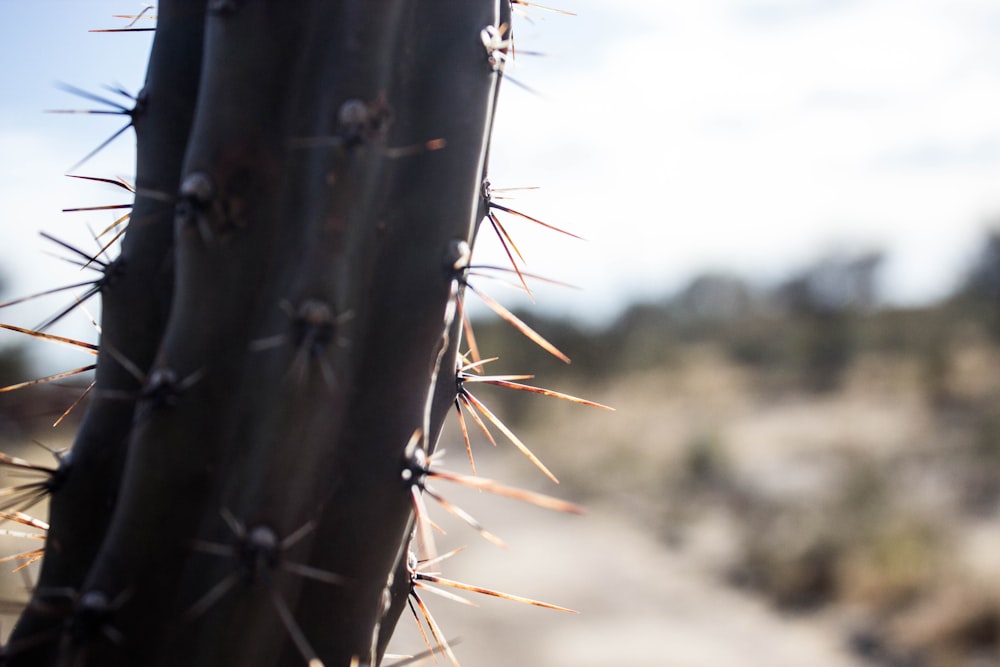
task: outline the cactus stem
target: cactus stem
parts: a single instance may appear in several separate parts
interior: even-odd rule
[[[281,540],[270,526],[260,524],[248,528],[225,508],[221,514],[234,536],[236,543],[227,545],[206,541],[197,541],[192,546],[192,550],[212,555],[232,558],[239,568],[235,573],[247,583],[252,584],[262,581],[266,582],[274,569],[281,569],[293,574],[325,583],[344,586],[352,584],[348,578],[310,566],[286,560],[284,554],[315,529],[317,522],[310,520]],[[202,598],[195,606],[201,606]],[[208,592],[214,592],[218,585]]]
[[[181,621],[188,623],[193,622],[199,618],[225,596],[240,580],[240,574],[234,571],[230,573],[213,586],[181,615]]]
[[[339,385],[330,359],[323,353],[330,344],[342,349],[347,347],[351,341],[341,332],[341,326],[355,317],[354,311],[347,310],[336,315],[329,305],[321,300],[309,298],[304,300],[296,309],[289,301],[282,301],[279,305],[288,317],[291,325],[291,332],[284,332],[251,341],[248,348],[252,351],[261,352],[288,344],[292,344],[295,350],[292,363],[285,377],[286,380],[291,379],[300,384],[306,380],[310,361],[315,361],[318,365],[326,386],[331,389],[336,389]]]
[[[117,645],[123,644],[124,638],[121,634],[113,625],[114,614],[119,610],[130,595],[127,590],[110,600],[105,592],[98,590],[91,590],[80,595],[76,602],[74,611],[69,623],[67,636],[70,641],[79,648],[95,640],[98,636],[102,636]]]
[[[136,393],[113,390],[98,390],[102,398],[108,398],[131,401],[138,399],[146,400],[145,409],[150,410],[176,406],[182,395],[198,383],[205,375],[207,371],[204,367],[198,369],[183,377],[165,363],[163,359],[159,359],[150,373],[145,373],[133,362],[107,340],[102,342],[102,348],[131,376],[143,387]]]
[[[58,618],[60,621],[22,638],[8,642],[0,656],[0,660],[8,660],[61,636],[64,660],[60,664],[76,667],[86,661],[88,646],[100,637],[120,646],[125,639],[112,623],[114,615],[130,597],[128,589],[111,600],[103,591],[93,590],[80,594],[72,588],[62,587],[48,590],[38,589],[29,606],[39,614]]]
[[[567,363],[567,356],[469,281],[500,280],[531,293],[531,278],[504,214],[535,219],[493,204],[485,176],[499,83],[515,56],[510,0],[387,1],[369,13],[357,2],[313,2],[293,10],[244,0],[163,0],[144,88],[135,96],[118,86],[92,93],[63,85],[90,109],[55,112],[119,116],[110,129],[129,121],[84,157],[82,164],[130,128],[136,130],[138,155],[135,187],[120,179],[72,176],[134,192],[136,203],[73,207],[66,212],[112,211],[117,220],[95,235],[96,255],[49,237],[64,261],[98,273],[95,280],[43,293],[84,293],[44,325],[21,333],[74,345],[42,331],[95,294],[104,298],[99,364],[58,375],[96,370],[95,395],[73,447],[73,473],[61,484],[66,466],[38,466],[9,456],[9,468],[28,477],[0,494],[0,522],[58,487],[41,576],[0,663],[83,667],[87,664],[305,664],[309,667],[378,667],[404,604],[410,607],[433,660],[460,665],[423,598],[432,594],[463,602],[461,590],[569,611],[552,605],[444,578],[427,569],[452,554],[436,557],[426,496],[500,547],[505,543],[432,487],[448,482],[560,511],[582,512],[573,504],[476,477],[466,418],[470,416],[493,444],[496,428],[553,481],[555,477],[470,389],[475,381],[596,406],[570,395],[522,384],[528,375],[486,375],[464,304],[466,287],[526,337]],[[474,476],[439,471],[431,456],[452,403],[456,406]],[[493,226],[512,268],[471,265],[471,243],[483,223]],[[134,31],[153,13],[148,5],[113,31]],[[401,437],[418,424],[399,461]],[[409,564],[410,546],[426,560]],[[9,558],[27,561],[36,550]]]
[[[175,406],[182,394],[192,387],[204,377],[206,370],[202,368],[196,370],[181,379],[173,369],[161,364],[151,372],[145,385],[138,396],[148,401],[153,409],[165,406]]]
[[[237,543],[229,545],[200,541],[192,545],[195,551],[233,559],[237,569],[227,575],[213,586],[182,615],[183,621],[192,622],[208,610],[242,580],[247,586],[260,584],[266,587],[274,609],[300,654],[310,667],[323,664],[300,628],[287,604],[276,587],[271,584],[271,573],[278,568],[298,576],[334,585],[350,585],[350,581],[345,577],[302,564],[291,562],[284,559],[283,554],[315,529],[316,522],[310,520],[281,540],[270,526],[260,524],[248,528],[227,509],[222,509],[221,514]]]
[[[324,667],[324,663],[319,658],[299,626],[287,604],[276,589],[269,588],[270,596],[275,609],[293,642],[309,667]]]
[[[0,663],[6,664],[13,658],[57,638],[61,632],[61,628],[57,626],[44,629],[30,635],[15,640],[11,640],[0,649]]]
[[[317,362],[327,387],[334,390],[338,385],[336,375],[329,359],[323,352],[331,343],[342,348],[347,347],[348,341],[340,331],[341,325],[354,317],[353,311],[346,311],[336,315],[328,304],[316,299],[305,299],[293,313],[288,302],[282,304],[291,319],[293,340],[296,349],[289,372],[299,384],[306,379],[310,360]]]
[[[227,16],[235,14],[238,9],[238,3],[234,0],[210,0],[207,7],[209,13],[218,16]]]
[[[208,174],[203,172],[195,172],[188,175],[182,182],[175,210],[175,219],[178,227],[185,228],[196,227],[205,245],[211,245],[214,238],[205,214],[208,209],[213,206],[216,196],[216,188],[214,182]]]

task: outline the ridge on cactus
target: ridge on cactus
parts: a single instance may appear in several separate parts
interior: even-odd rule
[[[75,410],[84,412],[72,446],[45,465],[0,453],[0,470],[25,477],[0,492],[0,519],[20,525],[11,534],[45,543],[1,560],[20,568],[41,559],[38,578],[0,657],[0,664],[16,666],[297,665],[338,667],[382,665],[396,620],[408,608],[417,620],[429,659],[460,663],[420,593],[427,592],[469,603],[451,588],[565,612],[565,607],[454,580],[433,569],[458,552],[436,555],[425,495],[496,544],[504,543],[428,483],[445,482],[567,513],[581,514],[579,505],[476,476],[467,416],[492,443],[491,424],[553,482],[557,478],[469,387],[487,383],[602,409],[607,406],[521,382],[532,375],[487,375],[464,304],[471,292],[531,341],[568,364],[570,358],[470,280],[506,274],[528,293],[532,274],[498,213],[575,235],[496,201],[488,179],[490,139],[501,83],[516,55],[513,11],[565,11],[513,0],[164,0],[97,32],[155,31],[144,85],[134,94],[114,86],[115,99],[67,84],[63,89],[92,107],[56,112],[123,116],[127,122],[74,164],[69,176],[134,197],[131,202],[65,208],[75,215],[111,210],[119,218],[97,234],[97,253],[46,235],[64,259],[91,273],[90,279],[0,304],[1,309],[41,297],[70,294],[70,300],[39,325],[0,324],[13,334],[73,347],[97,357],[93,364],[0,388],[2,393],[94,371],[93,382],[55,422]],[[132,130],[136,141],[135,180],[87,172],[89,158]],[[434,457],[444,420],[456,411],[473,474],[444,471]],[[48,329],[100,296],[99,340],[93,343],[54,334]],[[473,264],[474,246],[482,221],[487,221],[511,263],[511,268]],[[49,520],[28,514],[47,498]]]

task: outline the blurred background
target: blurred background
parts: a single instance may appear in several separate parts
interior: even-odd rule
[[[587,238],[581,242],[509,214],[501,217],[532,272],[573,284],[576,290],[535,280],[535,302],[491,280],[475,283],[510,307],[573,359],[571,366],[552,359],[484,307],[474,308],[476,335],[493,373],[534,373],[538,385],[615,406],[615,413],[486,385],[475,391],[562,480],[556,488],[505,441],[495,449],[473,432],[479,474],[584,503],[587,517],[564,516],[462,489],[439,489],[511,544],[502,552],[444,514],[440,550],[467,548],[440,567],[444,576],[572,607],[579,617],[483,598],[475,610],[427,595],[429,604],[463,664],[485,666],[781,667],[794,666],[980,667],[1000,664],[1000,278],[1000,5],[979,0],[705,0],[683,2],[549,0],[573,17],[527,5],[515,22],[517,55],[502,96],[490,176],[500,203]],[[53,85],[60,81],[129,104],[105,85],[139,91],[150,34],[93,34],[88,29],[119,26],[144,5],[117,0],[0,2],[0,205],[3,300],[82,280],[76,268],[43,254],[55,250],[40,229],[90,249],[116,212],[62,213],[63,208],[128,202],[124,190],[65,178],[65,173],[131,179],[132,141],[128,132],[80,167],[75,164],[125,123],[121,117],[51,115],[44,110],[102,108]],[[0,429],[4,450],[44,462],[52,456],[30,441],[63,447],[72,438],[73,420],[48,428],[90,382],[83,376],[0,394]],[[89,364],[89,352],[0,331],[0,387]],[[72,301],[74,291],[3,308],[0,321],[30,328]],[[493,231],[485,227],[476,251],[478,263],[508,263]],[[78,311],[53,331],[94,341],[94,326]],[[403,654],[423,650],[415,622],[402,618],[397,649]],[[452,470],[465,470],[462,436],[454,428],[444,438]],[[38,546],[25,537],[5,541],[0,557]]]

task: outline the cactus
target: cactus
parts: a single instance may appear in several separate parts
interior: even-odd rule
[[[436,467],[431,458],[446,415],[456,407],[471,462],[472,453],[464,411],[490,437],[491,424],[554,480],[554,476],[468,388],[479,381],[589,404],[581,399],[523,384],[524,376],[487,376],[470,336],[468,356],[458,354],[468,327],[463,300],[466,290],[478,292],[495,311],[552,354],[566,356],[470,283],[472,247],[481,221],[488,220],[510,255],[516,279],[528,287],[496,210],[534,219],[492,202],[486,175],[490,133],[505,63],[512,54],[511,13],[518,0],[301,0],[161,0],[144,88],[125,106],[82,92],[126,118],[137,140],[135,187],[129,222],[116,259],[104,259],[53,238],[65,252],[99,274],[85,292],[102,298],[101,340],[98,347],[46,333],[46,326],[5,328],[97,353],[96,372],[85,414],[71,450],[44,467],[5,454],[1,463],[38,477],[5,493],[4,518],[48,529],[39,579],[1,657],[9,665],[381,665],[395,622],[408,605],[428,627],[427,650],[458,662],[418,592],[436,584],[558,608],[447,579],[427,570],[441,559],[429,548],[422,497],[432,497],[494,542],[498,539],[430,486],[438,481],[461,484],[561,511],[579,512],[575,505]],[[49,525],[25,514],[42,495],[50,495]],[[38,559],[38,548],[18,557]]]

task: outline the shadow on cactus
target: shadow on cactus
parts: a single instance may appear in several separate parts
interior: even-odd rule
[[[100,33],[156,29],[144,86],[128,106],[67,86],[66,90],[109,108],[82,112],[126,115],[128,122],[94,151],[133,128],[137,144],[134,182],[75,173],[73,177],[134,193],[133,203],[65,209],[74,213],[128,210],[99,234],[95,254],[49,236],[79,268],[97,271],[97,278],[35,295],[84,290],[39,326],[3,325],[12,332],[97,354],[96,364],[7,387],[19,389],[95,370],[74,446],[48,466],[6,454],[0,463],[10,475],[28,474],[2,492],[4,519],[42,532],[7,531],[12,536],[46,542],[5,559],[22,564],[42,558],[38,578],[3,652],[8,665],[379,665],[399,615],[409,607],[421,629],[427,652],[395,662],[458,660],[421,594],[427,591],[464,602],[445,587],[563,611],[569,609],[446,578],[434,569],[454,553],[437,555],[426,496],[494,543],[504,543],[429,484],[445,481],[562,512],[581,513],[577,505],[475,476],[445,471],[432,463],[444,420],[455,408],[473,465],[467,414],[492,443],[494,426],[554,482],[555,476],[469,388],[481,382],[603,408],[607,406],[522,383],[531,375],[486,375],[462,299],[470,291],[533,342],[568,363],[568,358],[469,279],[508,276],[527,291],[530,273],[497,211],[573,235],[495,201],[487,180],[489,141],[501,81],[515,53],[512,13],[547,10],[520,0],[401,0],[271,3],[248,0],[165,0]],[[101,296],[100,341],[96,346],[45,331],[97,294]],[[511,262],[510,268],[473,265],[472,248],[482,221],[489,222]],[[49,523],[24,514],[44,497],[49,501]]]

